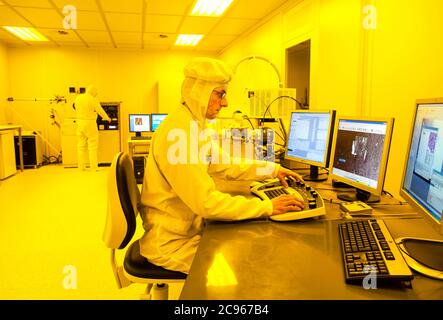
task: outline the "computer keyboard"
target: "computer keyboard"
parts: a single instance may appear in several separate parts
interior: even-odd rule
[[[273,215],[269,217],[271,220],[278,221],[290,221],[321,216],[325,214],[325,207],[324,202],[321,196],[313,187],[308,185],[303,182],[296,181],[292,179],[288,180],[289,187],[286,188],[281,185],[279,179],[272,179],[262,182],[257,182],[251,185],[250,192],[263,200],[270,199],[286,194],[293,195],[304,202],[304,209],[300,211],[295,211],[277,215]]]
[[[413,274],[404,259],[389,231],[384,221],[380,219],[371,219],[369,220],[358,220],[339,223],[339,229],[345,274],[345,279],[347,283],[360,283],[369,275],[375,275],[377,280],[386,281],[408,281],[413,278]]]

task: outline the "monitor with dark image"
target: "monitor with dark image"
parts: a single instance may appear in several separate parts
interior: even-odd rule
[[[359,200],[369,203],[378,202],[382,193],[394,120],[392,118],[386,119],[378,119],[362,118],[358,119],[349,117],[338,117],[335,130],[333,148],[332,153],[333,157],[330,174],[333,179],[347,184],[356,188],[356,192],[348,193],[339,193],[337,198],[347,201],[352,201]]]
[[[151,130],[151,115],[149,114],[129,114],[129,131],[135,133],[136,133],[136,138],[138,138],[142,137],[141,133],[146,132],[150,132]]]
[[[328,174],[319,174],[319,167],[328,168],[333,128],[335,120],[335,110],[329,110],[327,111],[298,111],[292,112],[290,122],[287,142],[285,156],[285,160],[296,161],[310,165],[310,174],[302,177],[308,181],[318,181],[327,180]]]
[[[154,132],[165,118],[166,118],[167,114],[165,114],[153,113],[151,119],[151,131]]]
[[[424,214],[439,230],[443,235],[443,227],[441,223],[443,208],[443,98],[439,99],[418,100],[416,105],[411,135],[400,193],[412,206]]]

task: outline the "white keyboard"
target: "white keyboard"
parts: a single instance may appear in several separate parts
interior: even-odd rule
[[[324,202],[321,196],[313,187],[301,182],[292,180],[288,181],[289,187],[286,188],[281,185],[279,179],[271,179],[264,182],[257,182],[252,184],[250,188],[251,193],[264,200],[273,198],[285,194],[293,195],[304,202],[304,209],[300,211],[295,211],[277,215],[273,215],[268,218],[274,221],[292,221],[302,219],[318,217],[326,214]]]

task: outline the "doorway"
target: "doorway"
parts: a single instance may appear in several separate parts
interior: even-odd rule
[[[310,62],[311,40],[309,39],[287,49],[286,50],[287,67],[286,74],[286,84],[288,88],[296,88],[296,97],[299,102],[297,108],[309,109],[309,101],[310,79]]]

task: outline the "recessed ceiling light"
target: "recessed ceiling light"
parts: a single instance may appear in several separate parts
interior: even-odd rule
[[[175,45],[180,46],[196,46],[201,39],[202,39],[203,35],[199,34],[180,34],[177,39],[175,43]]]
[[[28,41],[50,41],[35,29],[34,28],[18,27],[7,26],[3,26],[3,28],[23,40]]]
[[[197,0],[196,3],[191,12],[191,15],[196,16],[219,16],[223,14],[228,7],[232,2],[234,0]]]

